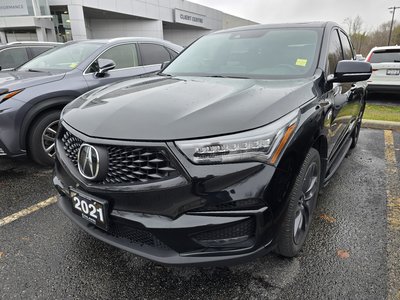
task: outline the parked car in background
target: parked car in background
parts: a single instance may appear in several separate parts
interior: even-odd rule
[[[55,47],[62,45],[62,43],[44,42],[14,42],[4,45],[0,45],[0,71],[9,71],[14,69],[22,65],[37,56]]]
[[[361,54],[356,54],[356,60],[360,61],[364,61],[365,59],[365,57]]]
[[[232,264],[260,256],[273,250],[286,257],[297,256],[305,241],[312,221],[320,187],[329,181],[351,148],[356,147],[365,105],[365,82],[371,75],[370,63],[357,61],[348,36],[335,22],[313,23],[258,25],[221,31],[202,37],[186,49],[158,75],[115,83],[87,93],[66,106],[62,113],[57,141],[54,183],[60,195],[58,203],[63,212],[76,224],[93,236],[112,245],[161,263],[170,264]]]
[[[373,70],[372,74],[368,82],[368,92],[375,93],[373,92],[382,93],[396,93],[400,92],[400,46],[389,46],[385,47],[374,47],[367,56],[366,61],[370,62],[372,66]]]
[[[162,40],[150,38],[117,38],[108,40],[91,40],[75,42],[70,42],[61,47],[53,49],[37,57],[20,67],[14,72],[4,72],[0,74],[0,155],[17,156],[28,154],[38,163],[46,165],[52,164],[54,155],[54,140],[58,126],[59,114],[65,105],[82,94],[92,89],[117,81],[157,71],[159,70],[162,62],[170,61],[181,51],[182,47]]]

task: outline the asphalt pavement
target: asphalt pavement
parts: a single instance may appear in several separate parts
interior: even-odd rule
[[[0,159],[0,299],[256,299],[387,299],[389,288],[399,287],[397,251],[389,245],[396,245],[400,239],[400,227],[388,226],[388,195],[400,195],[396,190],[389,193],[389,189],[400,188],[393,177],[400,175],[400,133],[388,132],[394,139],[393,149],[395,165],[388,168],[387,137],[382,130],[362,129],[358,146],[349,154],[330,182],[321,193],[308,240],[300,255],[293,259],[284,259],[272,254],[245,264],[223,268],[169,267],[159,265],[108,245],[91,237],[82,231],[60,212],[57,205],[49,205],[1,226],[1,221],[11,215],[56,195],[51,182],[51,170],[38,167],[26,159],[16,160]]]

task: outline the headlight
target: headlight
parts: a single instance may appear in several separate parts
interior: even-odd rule
[[[0,90],[0,103],[1,103],[11,98],[21,92],[23,89],[12,91],[10,92],[6,89],[2,90]]]
[[[197,140],[179,141],[175,142],[176,146],[195,164],[208,164],[225,163],[249,161],[257,161],[272,164],[276,163],[293,134],[298,123],[299,117],[299,111],[295,111],[268,125],[252,130],[235,134]]]

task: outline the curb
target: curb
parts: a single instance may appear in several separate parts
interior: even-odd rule
[[[362,123],[362,127],[364,128],[379,129],[387,129],[391,130],[398,131],[400,132],[400,122],[386,121],[375,120],[363,119]]]

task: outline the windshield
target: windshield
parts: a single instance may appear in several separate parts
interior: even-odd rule
[[[96,50],[103,45],[102,43],[84,42],[80,42],[67,45],[57,48],[55,48],[33,59],[22,66],[17,70],[22,71],[34,71],[57,70],[67,71],[71,70],[75,68],[83,61],[87,58]]]
[[[321,37],[321,29],[287,29],[277,28],[275,29],[268,29],[246,30],[234,32],[212,34],[201,38],[192,45],[179,56],[164,70],[164,74],[177,75],[256,78],[295,78],[307,76],[315,71]]]

